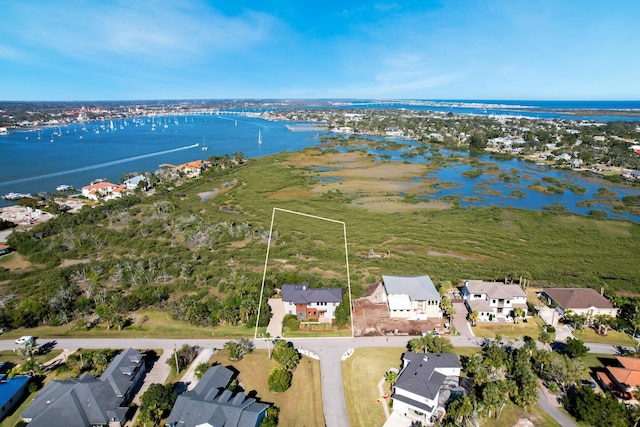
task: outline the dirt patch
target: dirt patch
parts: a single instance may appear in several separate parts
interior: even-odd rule
[[[11,253],[0,257],[0,266],[9,270],[12,271],[26,270],[31,268],[32,264],[28,261],[26,257],[17,252],[13,252]]]
[[[413,320],[390,318],[386,303],[376,303],[371,301],[367,298],[359,298],[354,301],[354,334],[365,336],[384,336],[388,334],[407,335],[415,336],[421,334],[421,331],[427,330],[431,331],[435,329],[443,331],[443,319]]]
[[[80,264],[86,264],[91,262],[91,260],[89,259],[81,259],[79,260],[63,260],[65,261],[61,262],[60,267],[65,267]]]

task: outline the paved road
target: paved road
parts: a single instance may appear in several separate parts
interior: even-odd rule
[[[323,408],[326,425],[330,427],[349,427],[342,383],[341,364],[341,356],[350,349],[361,348],[377,348],[406,347],[408,341],[411,337],[405,336],[389,337],[332,338],[296,338],[289,339],[296,347],[315,352],[320,358],[322,382]],[[98,338],[75,338],[52,340],[38,338],[40,346],[50,341],[57,348],[66,349],[89,348],[113,348],[162,349],[170,355],[174,348],[178,348],[184,344],[197,345],[205,349],[222,348],[228,339],[167,339],[153,338],[149,339],[129,338],[118,339]],[[451,337],[451,342],[456,346],[476,347],[482,345],[484,339],[457,336]],[[617,354],[620,349],[616,346],[597,344],[586,344],[594,353]],[[16,347],[15,342],[11,341],[0,341],[0,350],[10,350]],[[268,349],[269,343],[264,340],[253,340],[256,349]],[[541,406],[555,418],[553,410],[564,415],[555,408],[546,409],[545,399],[541,399]],[[513,341],[515,346],[523,345],[523,341]],[[564,426],[569,424],[558,421]]]
[[[538,390],[539,398],[538,402],[539,406],[553,418],[557,422],[563,427],[578,427],[578,425],[569,417],[559,410],[557,406],[549,401],[555,397],[550,396],[542,389],[543,385],[540,385],[541,388]]]

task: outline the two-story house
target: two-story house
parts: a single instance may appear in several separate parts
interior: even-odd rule
[[[282,286],[281,291],[282,300],[284,305],[285,314],[294,314],[300,319],[316,319],[320,322],[332,322],[335,318],[335,311],[337,307],[342,301],[342,292],[340,288],[310,288],[306,285],[294,285],[288,284]]]
[[[392,395],[394,411],[413,421],[418,421],[424,425],[430,425],[438,408],[444,408],[447,402],[442,397],[450,396],[454,393],[464,394],[465,390],[460,385],[460,377],[461,365],[456,354],[445,353],[439,354],[405,352],[402,357],[403,365],[394,387],[394,391]],[[450,391],[445,396],[444,390]]]
[[[126,189],[119,185],[110,183],[110,182],[103,181],[87,186],[82,187],[82,195],[92,200],[96,200],[96,201],[100,199],[107,200],[113,199],[121,197],[126,194]]]
[[[434,317],[438,318],[442,317],[442,311],[440,307],[441,297],[428,275],[423,276],[409,276],[405,277],[397,276],[383,276],[383,284],[390,317],[397,318],[425,318]]]
[[[478,320],[485,321],[495,321],[499,317],[504,318],[511,317],[514,308],[518,307],[527,310],[527,298],[526,294],[520,286],[515,284],[506,284],[499,282],[486,282],[479,280],[466,280],[461,290],[465,304],[469,312],[476,311],[479,313]]]

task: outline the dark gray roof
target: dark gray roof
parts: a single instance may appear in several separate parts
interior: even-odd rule
[[[461,368],[457,355],[448,353],[437,354],[431,353],[419,353],[407,352],[403,355],[403,359],[409,363],[404,366],[394,386],[433,400],[442,386],[446,376],[440,373],[436,372],[436,368]]]
[[[281,291],[283,301],[298,304],[304,304],[324,302],[334,302],[338,303],[342,301],[342,292],[340,288],[310,288],[306,285],[293,285],[287,284],[282,286]]]
[[[403,395],[395,394],[392,396],[393,400],[397,400],[418,408],[423,410],[427,413],[432,413],[433,409],[434,408],[422,402],[417,401],[409,398]]]
[[[170,426],[193,427],[208,423],[216,427],[255,427],[259,425],[269,405],[257,402],[255,398],[250,398],[241,392],[234,394],[230,391],[224,389],[229,383],[234,374],[231,370],[220,365],[216,365],[208,370],[193,390],[180,395],[176,401],[167,421]]]
[[[33,420],[28,424],[32,427],[84,427],[92,425],[106,424],[112,419],[124,421],[128,408],[124,405],[129,404],[124,397],[131,383],[132,376],[123,373],[122,369],[129,370],[133,369],[134,360],[138,361],[139,367],[144,364],[143,356],[137,350],[129,349],[119,354],[108,367],[99,379],[87,374],[79,378],[63,380],[54,380],[48,383],[29,406],[22,413],[20,417]]]
[[[125,395],[129,388],[132,380],[137,372],[142,367],[143,361],[143,355],[135,349],[130,348],[117,355],[100,377],[100,380],[107,382],[111,385],[115,394],[121,397]]]
[[[395,294],[401,294],[408,295],[413,301],[440,301],[441,297],[434,285],[429,276],[425,275],[426,276],[411,276],[407,277],[395,276],[383,276],[383,284],[388,295]]]

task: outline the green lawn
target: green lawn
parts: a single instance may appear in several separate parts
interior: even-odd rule
[[[581,331],[574,331],[572,335],[586,343],[596,343],[626,346],[634,346],[638,342],[625,333],[613,330],[609,330],[606,335],[601,335],[591,328],[586,327]]]
[[[476,322],[476,326],[471,328],[476,337],[493,338],[497,335],[501,335],[503,338],[510,339],[520,339],[526,336],[530,336],[531,338],[538,339],[541,327],[544,323],[541,318],[538,317],[528,318],[526,323],[521,321],[517,324],[510,323]]]
[[[376,401],[380,396],[377,385],[387,371],[391,368],[401,368],[401,356],[406,350],[402,348],[370,348],[368,349],[356,349],[353,355],[342,363],[342,370],[343,384],[349,424],[353,426],[382,426],[386,420],[382,404]],[[388,386],[385,382],[384,390],[388,392]]]
[[[537,427],[558,427],[562,426],[537,405],[532,407],[530,411],[525,411],[521,408],[509,402],[498,419],[492,418],[485,421],[482,425],[484,427],[496,427],[513,426],[520,420],[526,419],[532,422]]]
[[[80,326],[76,323],[62,326],[43,326],[35,328],[19,328],[3,334],[3,339],[14,339],[23,335],[32,335],[37,337],[58,338],[80,337],[95,338],[166,338],[170,337],[191,338],[216,338],[239,337],[253,337],[254,328],[239,326],[200,327],[171,319],[167,312],[160,310],[143,310],[136,313],[136,317],[140,318],[146,315],[149,319],[140,327],[135,323],[119,331],[115,327],[108,331],[103,325],[87,330],[84,326]]]
[[[266,350],[257,350],[245,356],[239,361],[230,361],[226,356],[226,351],[222,350],[213,356],[210,362],[217,362],[225,366],[231,366],[239,372],[239,380],[246,393],[253,391],[257,392],[257,397],[260,401],[273,404],[280,409],[279,426],[294,426],[321,427],[325,426],[323,413],[320,366],[319,361],[303,356],[293,374],[292,387],[285,392],[276,394],[268,391],[268,385],[267,381],[270,369],[277,364],[268,358]]]

